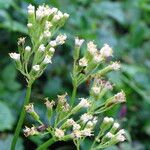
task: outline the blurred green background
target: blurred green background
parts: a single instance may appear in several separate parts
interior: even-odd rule
[[[70,73],[72,65],[72,59],[73,43],[74,36],[78,36],[87,40],[94,40],[100,48],[104,43],[108,43],[114,50],[114,59],[119,60],[122,64],[122,69],[120,72],[108,74],[108,76],[116,86],[116,91],[122,89],[125,91],[127,98],[127,105],[117,106],[106,114],[110,116],[113,115],[121,121],[123,127],[129,132],[129,140],[125,143],[109,148],[109,150],[150,150],[150,1],[148,0],[44,0],[0,0],[0,150],[9,150],[11,140],[24,98],[26,83],[24,78],[16,70],[14,65],[8,56],[8,52],[17,51],[17,39],[21,36],[28,36],[26,27],[27,21],[27,14],[26,9],[29,3],[37,6],[44,3],[58,8],[61,10],[70,14],[70,18],[60,32],[67,34],[68,39],[65,45],[57,48],[53,61],[53,64],[49,66],[42,77],[34,84],[32,94],[31,101],[36,102],[36,109],[44,120],[44,112],[43,97],[55,98],[57,94],[63,93],[66,90],[70,95],[72,86],[71,85]],[[25,138],[22,134],[17,146],[17,150],[21,150],[26,149],[31,150],[35,149],[36,145],[41,143],[42,140],[38,138]],[[62,143],[58,144],[54,144],[51,149],[63,150],[74,149],[71,143]],[[87,94],[86,85],[84,85],[79,88],[79,95],[83,95]],[[81,146],[82,150],[88,150],[88,145],[92,139],[88,139]],[[24,124],[31,124],[33,120],[27,116]]]

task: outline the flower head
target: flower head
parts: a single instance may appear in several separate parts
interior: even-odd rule
[[[81,127],[79,124],[75,123],[73,125],[73,130],[79,130]]]
[[[13,59],[17,61],[21,60],[20,59],[20,54],[16,53],[9,53],[9,56]]]
[[[101,48],[100,52],[103,57],[108,57],[112,56],[113,51],[111,47],[110,49],[110,46],[107,44],[103,44],[105,45]]]
[[[65,34],[63,35],[59,35],[55,38],[57,39],[55,40],[58,45],[60,45],[64,44],[67,37]]]
[[[43,61],[44,64],[52,63],[51,60],[51,56],[47,55],[46,55]]]
[[[25,48],[25,52],[26,51],[30,52],[31,51],[31,47],[30,46],[26,46]]]
[[[81,100],[79,104],[77,104],[81,107],[89,108],[88,107],[90,106],[90,102],[89,104],[88,99],[82,98],[80,98]]]
[[[36,70],[36,72],[40,70],[40,66],[39,65],[35,65],[32,67],[35,72]]]
[[[88,65],[88,62],[86,58],[84,57],[79,60],[79,65],[82,67],[84,67]]]
[[[95,45],[93,41],[91,41],[87,43],[87,49],[90,54],[93,55],[97,52],[97,45]]]
[[[89,114],[85,113],[80,117],[82,118],[80,118],[83,123],[85,123],[93,118],[93,116]]]
[[[75,44],[77,47],[81,47],[82,43],[83,45],[84,39],[79,39],[77,36],[75,39]]]
[[[56,128],[55,131],[55,136],[58,138],[63,138],[65,134],[63,130]]]
[[[119,62],[114,62],[111,64],[111,68],[114,70],[118,70],[122,67],[121,66]]]
[[[90,128],[86,128],[80,132],[83,134],[81,135],[86,136],[92,136],[93,134],[92,135],[92,130]]]
[[[125,93],[122,91],[118,93],[114,96],[114,101],[117,102],[122,103],[126,102]]]
[[[28,12],[29,14],[33,14],[35,10],[35,6],[34,6],[30,4],[28,7]]]
[[[52,100],[53,101],[49,101],[46,97],[46,102],[44,103],[48,109],[52,109],[52,108],[55,104],[56,103]]]
[[[41,44],[38,49],[40,52],[44,52],[45,51],[45,47],[44,44]]]
[[[26,113],[27,112],[29,113],[34,112],[34,107],[33,103],[31,103],[25,106]]]

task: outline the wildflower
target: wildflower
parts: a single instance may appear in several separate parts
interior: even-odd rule
[[[20,45],[22,44],[23,46],[25,43],[25,38],[27,37],[21,37],[17,39],[19,40],[18,41],[17,44]]]
[[[53,101],[49,101],[47,98],[45,103],[44,103],[48,109],[52,109],[52,108],[55,104],[56,103],[52,100]]]
[[[55,40],[58,45],[60,45],[64,44],[67,37],[65,34],[63,35],[59,35],[55,38],[57,39]]]
[[[88,65],[88,62],[86,58],[84,57],[79,60],[79,65],[83,67]]]
[[[66,96],[69,94],[66,93],[62,95],[58,95],[57,98],[58,96],[58,101],[61,105],[62,104],[66,103],[67,99],[66,101]]]
[[[52,63],[51,60],[51,56],[47,55],[46,55],[43,61],[44,64]]]
[[[30,4],[28,7],[28,12],[29,14],[33,14],[35,10],[35,7],[34,6]]]
[[[49,50],[50,52],[54,53],[55,51],[55,50],[52,46]]]
[[[61,138],[64,137],[65,134],[63,130],[56,128],[55,131],[55,135],[57,138]]]
[[[126,102],[125,93],[122,91],[118,93],[114,96],[114,101],[117,102],[121,103]]]
[[[86,128],[80,132],[83,134],[81,135],[86,136],[92,136],[93,135],[91,129],[90,128]]]
[[[111,68],[114,70],[119,70],[121,67],[120,63],[116,62],[114,62],[111,64]]]
[[[52,20],[52,21],[56,22],[60,20],[61,19],[59,15],[54,15],[54,16]]]
[[[76,123],[75,122],[71,117],[70,119],[67,119],[66,123],[68,124],[66,125],[72,126]]]
[[[120,125],[118,124],[120,123],[115,122],[112,127],[114,129],[118,129]]]
[[[92,86],[92,92],[93,90],[94,94],[98,95],[100,92],[101,88],[99,87],[94,86],[93,88]]]
[[[20,54],[16,53],[9,53],[9,56],[13,59],[17,61],[20,61]]]
[[[49,38],[51,36],[51,32],[49,30],[45,30],[44,32],[44,36],[45,38]]]
[[[49,43],[50,46],[55,47],[57,44],[55,40],[51,41]]]
[[[84,39],[79,39],[77,36],[75,39],[75,46],[80,47],[81,47],[82,43],[83,45]]]
[[[77,104],[81,107],[89,108],[88,107],[90,106],[90,102],[89,104],[88,99],[82,98],[80,98],[81,100],[79,104]]]
[[[97,121],[98,117],[94,117],[92,121],[94,125],[96,124],[98,120]]]
[[[93,118],[93,116],[89,114],[85,113],[80,117],[82,118],[80,118],[83,123],[85,123]]]
[[[38,49],[38,51],[43,52],[45,51],[45,47],[44,44],[41,44]]]
[[[32,23],[28,23],[27,26],[29,28],[30,28],[34,25]]]
[[[105,45],[101,48],[100,52],[103,57],[108,57],[112,56],[113,51],[111,47],[110,49],[110,46],[107,44],[103,44]]]
[[[35,72],[36,70],[36,72],[40,70],[40,66],[39,65],[35,65],[32,67]]]
[[[48,30],[53,26],[51,22],[50,21],[46,21],[45,24],[45,29]]]
[[[105,137],[110,139],[114,137],[114,135],[110,132],[108,132],[105,136]]]
[[[74,130],[72,134],[73,138],[77,138],[77,139],[82,137],[82,131],[78,130]]]
[[[64,13],[63,17],[64,15],[64,19],[65,17],[66,19],[70,16],[69,15],[68,13]]]
[[[106,117],[103,119],[103,123],[107,124],[108,123],[113,123],[114,119],[110,117]]]
[[[79,130],[81,127],[79,124],[75,123],[73,125],[73,130]]]
[[[92,55],[94,55],[97,51],[97,46],[93,43],[95,42],[92,41],[88,42],[87,47],[88,52]]]
[[[86,125],[87,128],[93,128],[94,124],[92,121],[88,121]]]
[[[30,113],[34,112],[34,107],[33,103],[31,103],[25,106],[25,108],[26,112]]]
[[[125,136],[124,136],[121,134],[117,134],[116,138],[115,138],[117,142],[122,142],[126,140]]]
[[[30,46],[26,46],[25,49],[25,51],[29,51],[27,52],[31,51],[31,47]]]
[[[95,63],[98,63],[102,61],[103,59],[102,55],[100,53],[96,52],[95,53],[93,59]]]
[[[113,88],[112,84],[108,81],[107,81],[104,86],[106,89],[110,90],[114,89]]]

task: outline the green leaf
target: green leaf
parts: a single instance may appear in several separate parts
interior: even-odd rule
[[[0,102],[0,131],[3,131],[7,129],[12,129],[14,121],[14,117],[13,117],[12,113],[6,104],[2,102]]]
[[[13,0],[0,0],[0,9],[5,8],[11,7],[10,6],[13,2]]]

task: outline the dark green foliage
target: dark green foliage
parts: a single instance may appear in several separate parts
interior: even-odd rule
[[[122,71],[118,73],[112,73],[108,75],[116,85],[117,89],[122,89],[126,92],[127,100],[127,109],[125,114],[120,116],[120,115],[124,110],[124,106],[120,107],[108,112],[108,116],[117,113],[122,124],[130,134],[132,140],[132,144],[129,143],[121,144],[121,149],[124,150],[128,149],[141,150],[149,149],[150,145],[149,141],[150,135],[150,91],[150,27],[150,4],[149,0],[79,0],[50,0],[52,1],[44,0],[36,1],[22,0],[0,0],[0,52],[1,50],[0,59],[0,108],[0,131],[4,131],[0,135],[0,143],[3,139],[3,133],[9,138],[3,143],[9,143],[10,137],[9,133],[14,131],[14,125],[24,97],[24,90],[22,87],[26,86],[23,78],[16,71],[8,56],[8,53],[16,49],[17,38],[23,35],[27,36],[27,30],[26,25],[27,21],[26,14],[26,8],[29,3],[37,5],[44,3],[53,6],[57,7],[61,10],[70,14],[70,18],[62,30],[64,32],[68,35],[67,45],[58,48],[53,61],[53,64],[49,66],[45,74],[35,83],[35,87],[32,96],[32,101],[41,102],[37,106],[42,116],[43,100],[43,95],[47,96],[51,98],[56,98],[56,95],[66,91],[70,94],[72,89],[70,75],[66,72],[69,72],[71,67],[73,42],[74,35],[89,40],[93,40],[101,47],[105,42],[113,46],[115,58],[120,60],[122,64]],[[87,94],[85,89],[86,85],[79,88],[79,93],[82,95]],[[31,141],[37,144],[41,142],[42,139],[35,140],[31,139]],[[86,142],[82,144],[82,149],[88,150]],[[117,150],[117,147],[114,147],[110,150]],[[30,120],[29,118],[26,122],[27,124]]]

